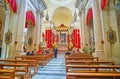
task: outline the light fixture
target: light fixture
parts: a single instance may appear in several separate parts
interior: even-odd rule
[[[50,20],[49,19],[49,15],[47,10],[46,17],[46,21]]]

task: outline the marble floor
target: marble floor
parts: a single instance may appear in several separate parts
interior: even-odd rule
[[[66,79],[66,75],[65,62],[64,54],[58,54],[58,57],[57,58],[53,58],[45,67],[39,67],[38,69],[38,73],[31,79]]]

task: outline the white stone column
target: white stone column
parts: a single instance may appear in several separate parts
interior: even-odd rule
[[[8,55],[8,51],[7,46],[4,41],[5,39],[5,34],[8,30],[10,18],[10,11],[5,11],[6,15],[5,23],[3,36],[2,49],[1,57],[3,58],[7,57],[5,55],[9,56]]]
[[[40,42],[40,11],[37,11],[36,16],[36,48],[37,50]]]
[[[93,24],[94,26],[93,25],[94,29],[95,34],[94,32],[95,36],[95,53],[94,54],[98,57],[100,58],[98,59],[104,59],[104,55],[105,57],[103,49],[103,44],[100,42],[103,40],[102,31],[102,26],[101,28],[102,24],[101,26],[100,12],[99,7],[98,0],[92,0],[92,4],[93,14]]]
[[[17,43],[18,44],[14,45],[14,49],[15,49],[14,55],[19,55],[22,51],[23,53],[23,44],[24,40],[23,42],[24,37],[24,33],[25,23],[25,18],[26,12],[25,14],[26,8],[26,0],[20,0],[21,2],[20,7],[17,7],[21,9],[20,10],[18,14],[18,25],[15,27],[17,27],[16,31],[16,35],[15,40]]]
[[[82,11],[82,28],[83,36],[82,34],[83,42],[82,42],[84,47],[85,44],[88,44],[88,41],[87,38],[88,40],[87,35],[87,27],[86,29],[87,26],[85,24],[85,9],[84,11],[85,7]],[[84,5],[83,4],[83,6],[84,6]]]
[[[44,32],[43,19],[43,14],[41,14],[40,17],[40,41],[43,41],[42,36],[42,32]]]
[[[82,14],[80,10],[79,14],[80,22],[79,20],[80,24],[80,37],[81,47],[84,47],[82,46],[84,41],[83,42],[84,37],[83,39],[84,34],[82,24]]]

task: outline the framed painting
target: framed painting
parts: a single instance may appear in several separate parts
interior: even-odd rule
[[[66,43],[66,33],[61,33],[60,35],[60,39],[61,43]]]
[[[114,31],[110,28],[107,32],[107,39],[112,45],[116,40],[116,32]]]
[[[12,33],[9,31],[5,33],[5,42],[6,44],[10,44],[12,41]]]

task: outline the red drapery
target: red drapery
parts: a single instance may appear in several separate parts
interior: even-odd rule
[[[56,42],[59,43],[59,35],[57,33],[56,38]]]
[[[80,33],[79,29],[74,29],[72,34],[72,38],[73,42],[72,40],[73,44],[73,47],[80,48]]]
[[[29,24],[33,26],[35,26],[35,18],[33,12],[30,10],[26,12],[26,17],[25,28],[29,28],[28,27]]]
[[[16,0],[6,0],[7,3],[9,3],[11,9],[15,14],[17,11],[17,5]]]
[[[46,36],[47,48],[52,48],[52,41],[53,43],[52,34],[53,36],[52,30],[48,29],[47,31],[46,29],[46,35],[45,33]]]
[[[44,32],[42,32],[42,36],[44,39],[45,34],[44,36]]]
[[[86,25],[88,25],[93,18],[93,15],[92,8],[88,9],[88,10],[86,18]]]
[[[103,9],[107,6],[108,2],[108,0],[101,0],[101,9]]]
[[[67,41],[69,45],[70,42],[70,35],[68,34],[67,37]]]

